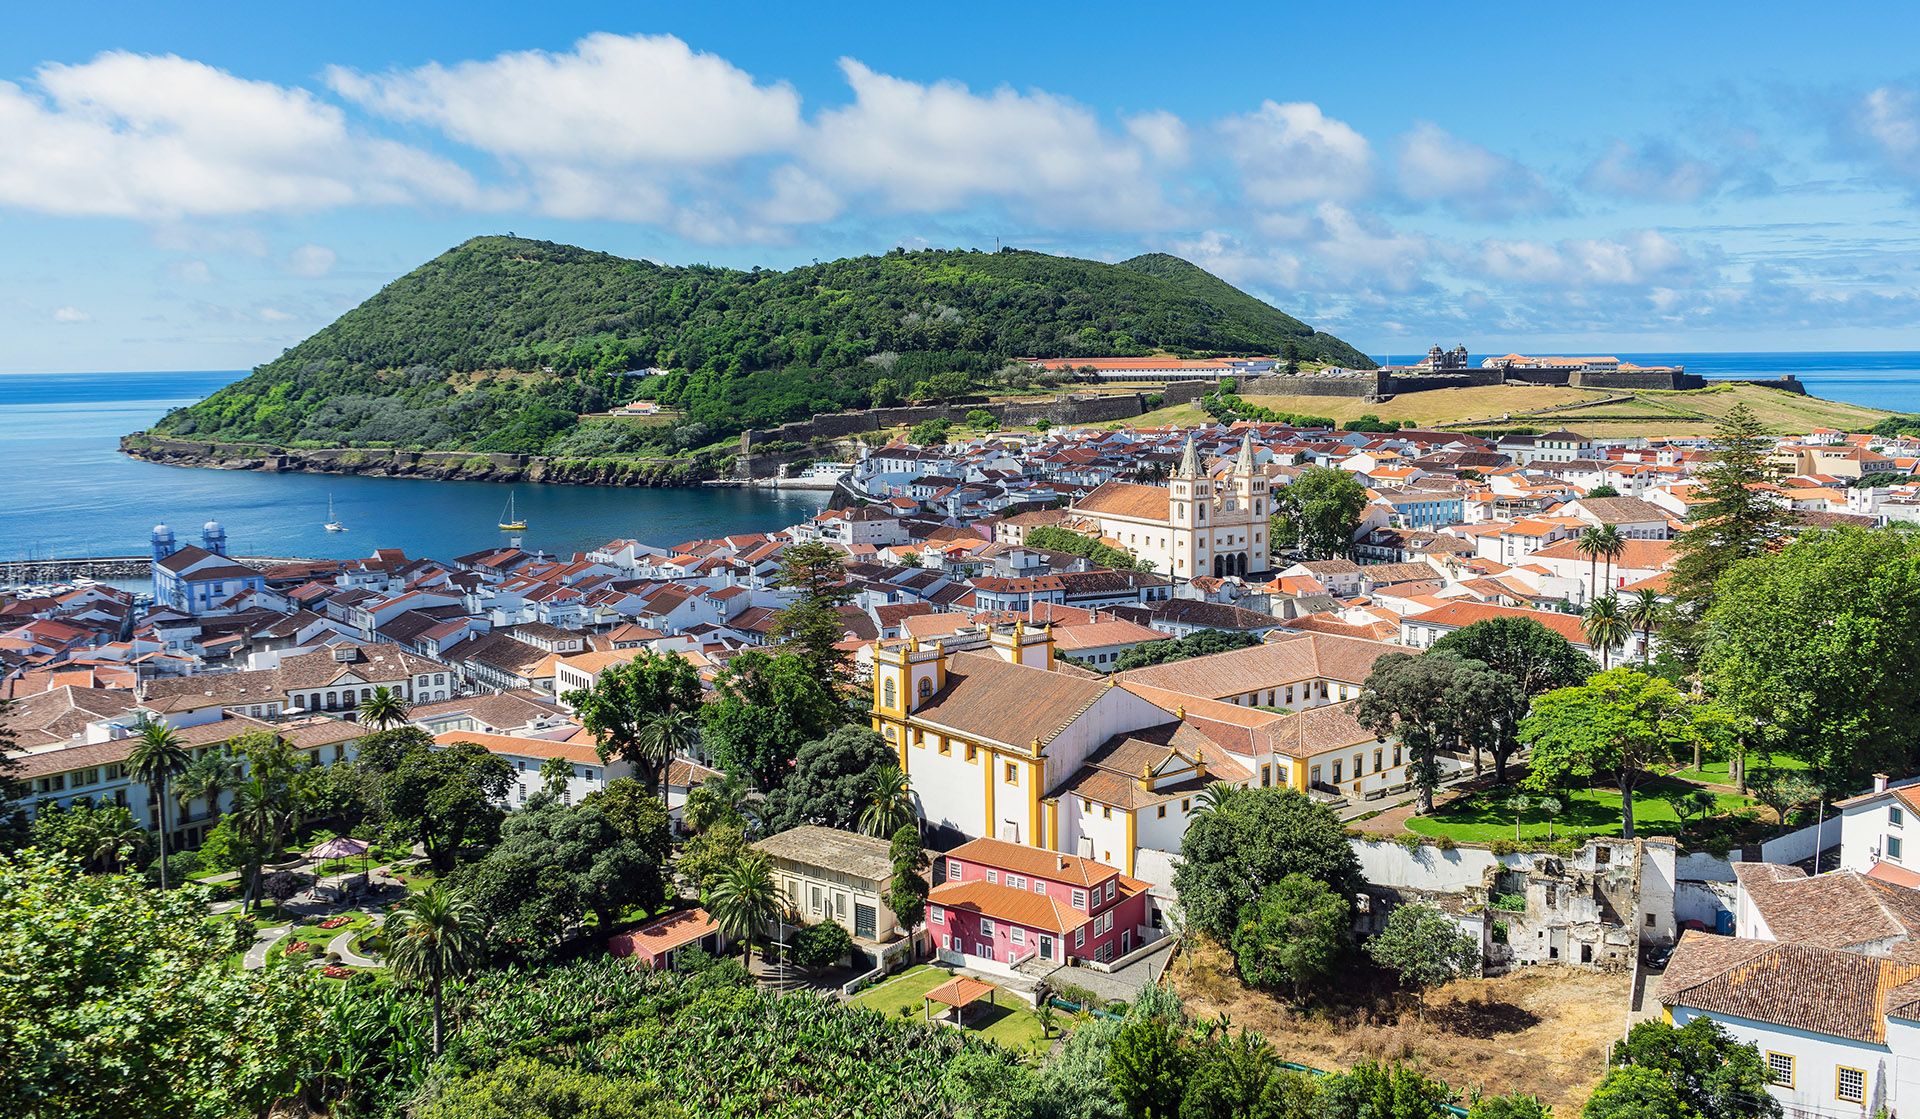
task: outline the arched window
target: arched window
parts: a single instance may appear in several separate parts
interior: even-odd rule
[[[924,677],[919,680],[917,690],[919,698],[923,700],[929,698],[933,692],[933,680],[929,677]]]
[[[898,694],[896,682],[893,678],[889,677],[883,682],[883,693],[882,706],[890,709],[898,707]]]

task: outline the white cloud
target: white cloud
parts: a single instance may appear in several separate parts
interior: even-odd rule
[[[1170,111],[1158,110],[1132,116],[1124,122],[1129,133],[1156,162],[1165,165],[1179,166],[1187,161],[1190,144],[1189,131],[1184,121]]]
[[[1872,89],[1850,106],[1835,129],[1837,146],[1854,154],[1862,154],[1898,176],[1909,180],[1920,177],[1920,95],[1910,86],[1889,84]]]
[[[423,200],[473,204],[480,194],[464,170],[424,152],[350,130],[341,111],[303,90],[240,78],[206,64],[181,58],[108,51],[81,65],[45,65],[36,74],[37,91],[0,81],[0,135],[7,138],[8,158],[0,163],[0,203],[48,213],[166,219],[190,215],[237,214]]]
[[[1301,283],[1303,276],[1302,262],[1298,256],[1284,250],[1256,247],[1226,231],[1208,230],[1193,238],[1176,240],[1166,245],[1169,251],[1237,285],[1294,287]]]
[[[824,180],[847,190],[870,192],[892,210],[919,212],[958,209],[982,200],[1012,201],[1037,216],[1122,227],[1146,226],[1165,219],[1166,208],[1158,184],[1146,168],[1148,150],[1140,142],[1108,133],[1089,109],[1044,91],[1019,92],[1006,87],[981,95],[952,80],[923,84],[878,73],[856,60],[843,59],[840,66],[855,94],[854,104],[821,113],[807,148],[807,160]],[[1172,138],[1166,127],[1145,124],[1163,151]]]
[[[210,266],[206,261],[197,259],[170,262],[166,270],[169,279],[177,283],[201,285],[213,282],[214,275]]]
[[[1344,283],[1362,282],[1395,291],[1410,290],[1424,282],[1424,268],[1433,249],[1423,237],[1395,232],[1376,219],[1370,219],[1339,205],[1327,202],[1316,209],[1315,216],[1318,232],[1311,246],[1314,255],[1331,278]]]
[[[1422,122],[1400,139],[1397,170],[1400,194],[1417,203],[1436,203],[1467,219],[1496,220],[1553,212],[1560,205],[1536,173],[1513,160],[1455,136],[1433,124]]]
[[[53,322],[62,323],[83,323],[91,320],[91,315],[82,309],[72,306],[63,306],[56,309],[52,315]]]
[[[770,177],[771,195],[757,207],[762,220],[778,224],[810,224],[831,220],[842,211],[842,200],[833,189],[805,170],[795,165],[783,165],[775,170]]]
[[[337,255],[332,249],[316,244],[305,244],[295,249],[289,254],[285,264],[286,271],[293,275],[308,278],[323,276],[331,271],[337,260]]]
[[[1657,284],[1666,286],[1702,272],[1705,266],[1674,241],[1656,230],[1639,230],[1614,239],[1572,239],[1551,243],[1529,240],[1488,240],[1478,245],[1476,265],[1485,275],[1508,281],[1572,288],[1649,286]]]
[[[389,118],[433,125],[458,141],[493,154],[525,161],[569,160],[604,166],[638,163],[709,165],[787,148],[801,135],[800,96],[786,83],[763,85],[722,57],[694,51],[677,37],[596,33],[578,41],[571,52],[523,51],[447,66],[436,64],[374,76],[335,66],[326,80],[339,94]]]
[[[278,323],[292,320],[295,316],[289,312],[276,307],[268,306],[263,306],[257,309],[256,314],[261,321],[269,323]]]
[[[1723,172],[1712,164],[1687,156],[1662,140],[1651,140],[1637,147],[1617,138],[1585,171],[1580,181],[1583,188],[1591,192],[1630,200],[1685,203],[1697,201],[1718,189],[1724,178]]]
[[[1247,197],[1263,205],[1282,206],[1351,200],[1366,194],[1372,183],[1372,150],[1366,138],[1346,123],[1326,116],[1316,104],[1303,102],[1279,103],[1267,100],[1254,112],[1226,119],[1218,126],[1242,175],[1242,188]]]

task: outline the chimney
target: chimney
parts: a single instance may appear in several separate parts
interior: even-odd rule
[[[1889,775],[1885,773],[1876,773],[1872,775],[1873,783],[1873,792],[1877,794],[1887,792],[1889,785]]]

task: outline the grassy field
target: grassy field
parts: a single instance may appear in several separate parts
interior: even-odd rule
[[[1432,815],[1410,817],[1406,829],[1420,835],[1451,838],[1457,842],[1485,843],[1516,838],[1515,813],[1505,803],[1515,790],[1496,787],[1469,793],[1437,808]],[[1591,788],[1560,795],[1564,810],[1552,819],[1534,808],[1521,815],[1518,838],[1526,840],[1620,834],[1622,819],[1622,799],[1617,789]],[[1634,797],[1636,835],[1673,835],[1682,831],[1682,822],[1673,808],[1673,799],[1697,787],[1682,781],[1659,779],[1640,786]],[[1755,807],[1755,802],[1734,794],[1716,793],[1716,814],[1730,814]]]
[[[1558,1116],[1575,1117],[1601,1075],[1608,1045],[1621,1034],[1627,1003],[1629,978],[1560,967],[1533,967],[1505,977],[1461,979],[1429,993],[1423,1019],[1365,991],[1364,968],[1342,973],[1332,1004],[1303,1012],[1239,982],[1227,952],[1207,942],[1177,960],[1169,972],[1190,1013],[1205,1018],[1225,1013],[1234,1027],[1254,1030],[1268,1038],[1281,1058],[1333,1072],[1370,1060],[1405,1059],[1448,1083],[1465,1098],[1476,1086],[1489,1095],[1516,1092],[1538,1095]]]
[[[1357,398],[1291,395],[1246,397],[1249,402],[1287,413],[1326,416],[1342,422],[1370,413],[1384,419],[1452,427],[1570,426],[1594,436],[1703,436],[1710,433],[1714,421],[1742,402],[1778,433],[1803,433],[1817,427],[1864,429],[1889,414],[1884,411],[1748,385],[1727,384],[1687,391],[1618,391],[1503,385],[1403,394],[1376,404]],[[1132,422],[1141,426],[1201,423],[1208,417],[1195,404],[1159,408]]]
[[[1007,1048],[1022,1052],[1039,1052],[1051,1043],[1041,1037],[1041,1026],[1029,1007],[1015,995],[1002,991],[996,997],[998,1006],[990,1007],[982,1000],[967,1009],[966,1028]],[[900,1017],[901,1007],[910,1008],[913,1021],[924,1021],[925,993],[952,978],[952,974],[941,968],[920,964],[862,992],[851,1000],[852,1004],[881,1012],[891,1018]],[[1069,1021],[1064,1013],[1055,1016],[1056,1025]]]

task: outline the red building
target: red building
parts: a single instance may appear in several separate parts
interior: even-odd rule
[[[944,879],[930,891],[926,928],[941,947],[941,960],[978,970],[1006,972],[1027,964],[1048,970],[1075,960],[1111,961],[1158,937],[1148,925],[1148,884],[1092,860],[984,837],[971,841],[936,858],[936,878]]]

